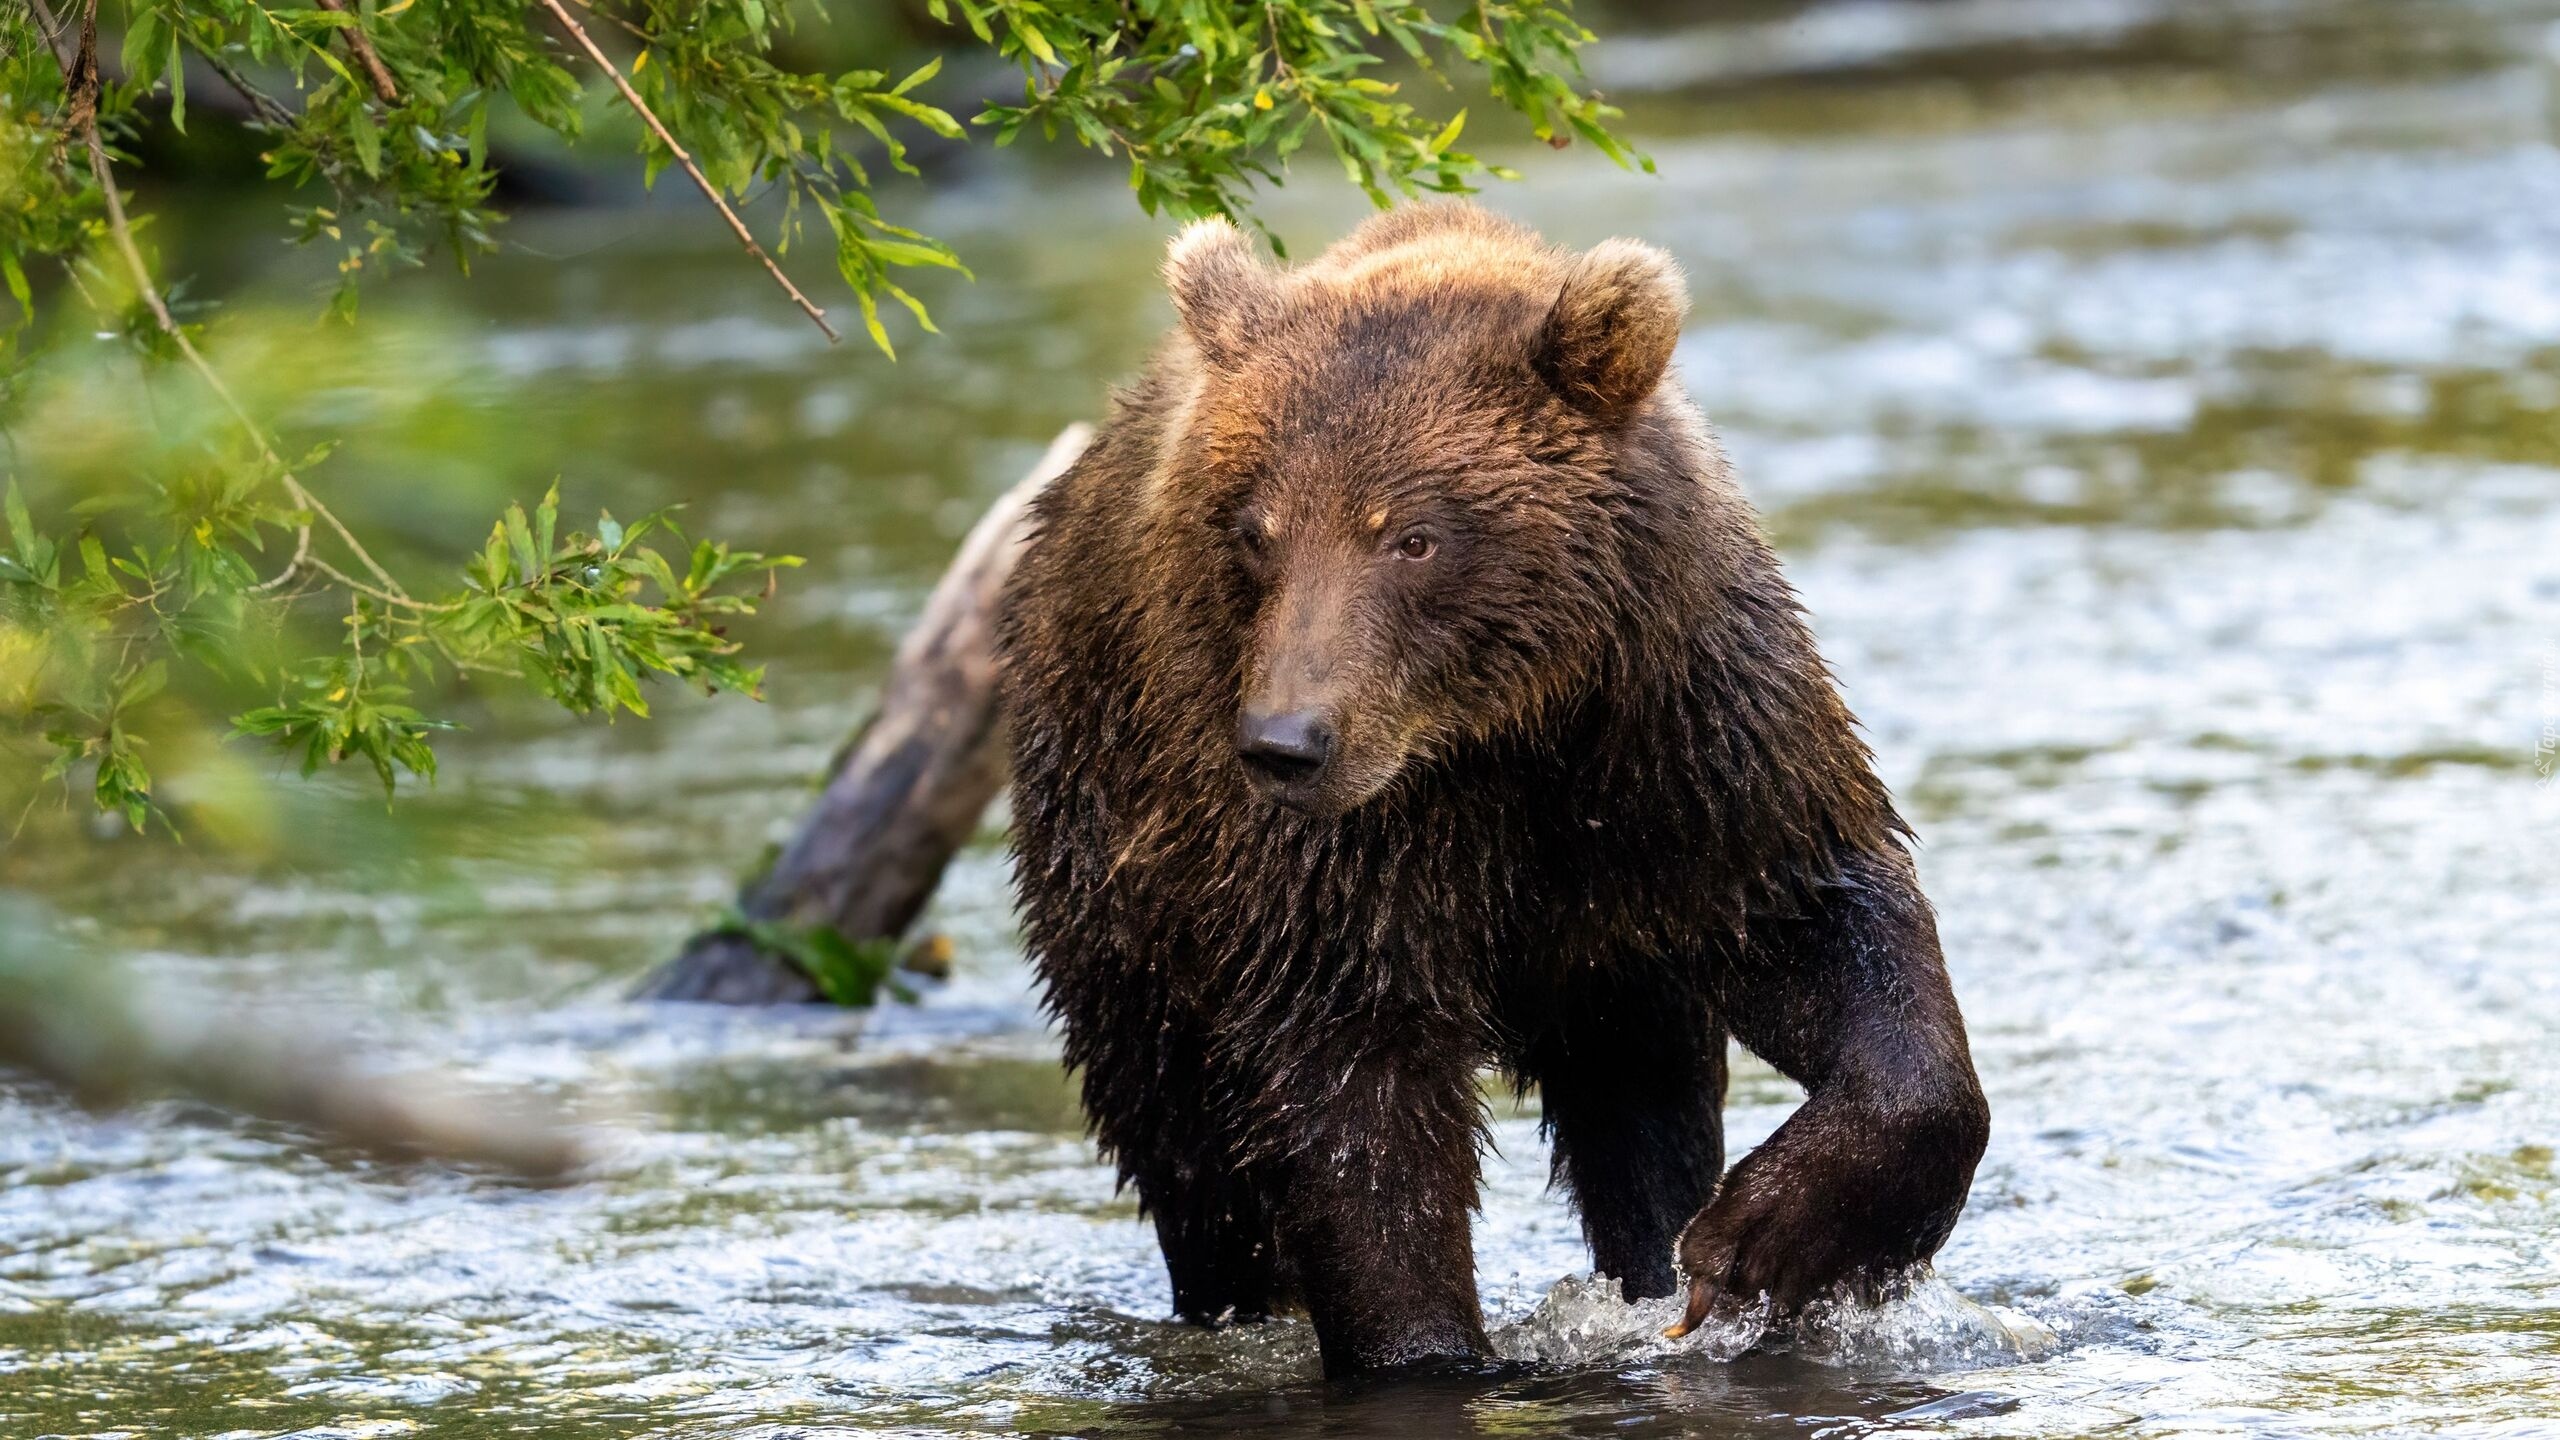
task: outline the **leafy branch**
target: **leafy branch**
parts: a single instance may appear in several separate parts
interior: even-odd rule
[[[1007,145],[1029,127],[1129,161],[1129,185],[1146,211],[1245,219],[1244,190],[1254,182],[1278,183],[1287,160],[1320,133],[1349,180],[1382,207],[1399,194],[1466,192],[1479,174],[1513,179],[1513,172],[1456,147],[1467,117],[1463,108],[1445,121],[1403,98],[1405,83],[1380,76],[1392,55],[1447,90],[1449,63],[1482,70],[1498,102],[1528,118],[1536,138],[1559,147],[1579,135],[1620,166],[1652,168],[1606,128],[1619,113],[1582,87],[1577,52],[1595,37],[1572,18],[1569,0],[1476,0],[1443,20],[1417,0],[1294,0],[1290,3],[1137,5],[1063,0],[928,0],[932,15],[958,22],[1020,66],[1025,78],[1022,104],[990,106],[974,119]]]
[[[814,210],[871,341],[893,355],[884,308],[933,322],[901,276],[927,268],[969,273],[951,247],[888,216],[874,195],[874,167],[916,175],[915,137],[965,142],[973,127],[1008,145],[1031,129],[1122,160],[1146,211],[1248,217],[1247,198],[1319,139],[1350,180],[1379,203],[1510,173],[1459,147],[1468,112],[1409,97],[1416,79],[1448,96],[1464,71],[1551,144],[1583,140],[1620,165],[1646,165],[1608,131],[1614,112],[1580,81],[1577,53],[1592,37],[1554,0],[927,0],[956,47],[991,50],[1021,73],[1020,102],[981,105],[967,125],[930,99],[944,60],[822,73],[777,59],[801,9],[772,0],[494,0],[75,0],[0,6],[0,275],[17,313],[0,327],[0,431],[9,439],[5,550],[0,550],[0,752],[141,828],[165,814],[146,753],[156,738],[226,731],[282,745],[308,769],[361,760],[385,784],[434,774],[432,688],[473,676],[518,677],[570,711],[645,714],[648,679],[753,693],[760,679],[727,632],[793,560],[686,540],[663,515],[564,531],[557,496],[509,511],[446,587],[414,591],[308,480],[330,447],[292,453],[208,356],[201,306],[154,271],[145,213],[131,213],[119,176],[152,126],[188,127],[190,71],[235,91],[294,240],[338,256],[325,313],[353,321],[365,283],[443,250],[463,267],[498,243],[489,125],[503,111],[574,144],[605,87],[634,113],[644,177],[677,164],[797,308],[835,339],[823,309],[781,267]],[[143,375],[172,365],[213,401],[216,428],[176,426],[153,404],[138,448],[100,438],[113,479],[29,469],[15,435],[49,376],[78,365],[64,339],[104,333],[125,342]],[[740,213],[758,195],[778,202],[769,249]],[[36,323],[67,296],[95,322]]]
[[[755,596],[733,588],[743,576],[768,581],[774,571],[800,563],[702,541],[690,545],[680,574],[658,549],[639,543],[656,530],[683,541],[668,516],[654,513],[625,528],[606,513],[593,533],[561,532],[556,488],[530,513],[511,505],[465,572],[460,592],[436,604],[357,593],[347,614],[348,652],[295,675],[276,704],[249,710],[234,721],[237,734],[268,737],[300,755],[306,776],[326,764],[360,756],[371,764],[389,794],[398,768],[431,779],[436,765],[426,736],[444,726],[408,705],[412,679],[433,669],[436,656],[457,669],[516,674],[573,713],[650,713],[640,682],[665,676],[710,692],[760,693],[762,669],[743,664],[724,627],[731,618],[753,614]]]
[[[838,331],[825,319],[824,313],[800,291],[759,243],[734,210],[665,125],[574,17],[556,0],[540,1],[600,70],[607,75],[626,102],[643,118],[656,138],[678,162],[724,219],[748,253],[758,260],[788,296],[833,343],[841,338]]]

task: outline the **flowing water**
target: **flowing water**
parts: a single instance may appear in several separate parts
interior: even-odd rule
[[[2560,184],[2544,38],[2560,4],[1944,0],[1625,39],[1601,63],[1663,171],[1651,181],[1544,154],[1495,201],[1569,242],[1634,232],[1678,253],[1698,296],[1679,366],[1730,442],[1912,819],[1998,1128],[1937,1280],[1882,1314],[1833,1314],[1737,1359],[1729,1335],[1663,1343],[1658,1312],[1595,1291],[1528,1108],[1498,1106],[1477,1265],[1506,1368],[1483,1376],[1328,1389],[1302,1322],[1209,1334],[1172,1326],[1152,1240],[1086,1142],[1017,951],[993,832],[960,862],[932,916],[960,955],[951,983],[876,1016],[647,1010],[618,1001],[795,813],[960,530],[1066,420],[1091,416],[1167,317],[1149,274],[1160,235],[1103,173],[1051,166],[986,171],[916,211],[981,277],[931,290],[946,335],[907,342],[900,364],[820,345],[690,210],[521,221],[523,246],[466,285],[426,276],[386,289],[355,336],[287,328],[308,382],[270,398],[296,424],[349,437],[328,482],[395,481],[404,533],[466,542],[496,499],[563,477],[573,505],[693,502],[699,528],[809,556],[754,637],[776,665],[771,702],[668,703],[652,724],[603,729],[492,701],[394,837],[359,791],[320,788],[219,843],[12,855],[12,881],[111,922],[155,994],[289,1007],[301,1031],[553,1094],[605,1136],[595,1174],[554,1190],[318,1155],[291,1136],[183,1105],[92,1119],[25,1087],[0,1091],[0,1430],[12,1435],[1869,1434],[2560,1433],[2560,794],[2546,737],[2560,727]],[[1746,1060],[1729,1113],[1737,1150],[1781,1121],[1797,1093]],[[261,235],[201,261],[223,283],[305,306]],[[1307,249],[1355,215],[1313,174],[1271,213]]]

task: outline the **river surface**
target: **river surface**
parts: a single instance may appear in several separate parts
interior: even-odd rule
[[[962,248],[978,281],[928,286],[945,335],[905,338],[901,362],[822,346],[681,195],[641,212],[525,219],[470,283],[425,274],[384,289],[355,333],[280,327],[278,413],[349,443],[314,483],[396,482],[389,518],[419,543],[469,544],[498,501],[562,477],[573,506],[691,503],[697,529],[808,556],[752,637],[774,664],[770,704],[669,702],[650,724],[582,725],[492,700],[392,831],[360,788],[318,785],[222,842],[12,856],[14,881],[108,925],[154,993],[291,1015],[296,1033],[550,1094],[598,1131],[596,1170],[557,1190],[321,1155],[290,1135],[179,1104],[93,1119],[26,1087],[0,1089],[0,1433],[94,1436],[1584,1435],[2560,1434],[2560,794],[2537,742],[2560,723],[2560,169],[2546,41],[2560,4],[1945,0],[1626,39],[1600,56],[1662,178],[1541,153],[1493,201],[1574,244],[1630,232],[1676,252],[1698,297],[1678,365],[1727,438],[1911,818],[1997,1126],[1969,1206],[1929,1286],[1881,1314],[1835,1315],[1760,1350],[1653,1338],[1663,1314],[1596,1296],[1528,1106],[1498,1105],[1476,1257],[1506,1369],[1476,1378],[1328,1389],[1302,1322],[1210,1334],[1174,1327],[1152,1239],[1087,1143],[1018,952],[996,831],[962,858],[930,918],[959,955],[951,983],[873,1017],[635,1008],[619,994],[706,915],[800,806],[958,534],[1068,420],[1091,417],[1168,317],[1150,274],[1162,235],[1104,172],[1038,161],[986,169],[907,213]],[[259,234],[203,259],[252,312],[313,307]],[[1358,213],[1313,168],[1269,213],[1306,251]],[[1744,1060],[1728,1121],[1738,1152],[1789,1113],[1793,1087]]]

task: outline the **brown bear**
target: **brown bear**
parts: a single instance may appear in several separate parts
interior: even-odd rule
[[[1156,1226],[1179,1315],[1207,1325],[1304,1305],[1330,1375],[1486,1354],[1470,1244],[1488,1066],[1541,1093],[1556,1179],[1576,1204],[1597,1267],[1634,1299],[1690,1288],[1683,1327],[1766,1294],[1784,1310],[1840,1285],[1887,1292],[1948,1237],[1986,1140],[1989,1117],[1900,820],[1716,441],[1667,370],[1687,296],[1667,255],[1623,239],[1575,255],[1476,207],[1439,204],[1377,216],[1310,264],[1275,269],[1226,223],[1195,223],[1173,242],[1165,268],[1181,324],[1084,456],[1040,498],[999,625],[1025,935],[1099,1142]],[[1729,1035],[1805,1086],[1806,1103],[1727,1174],[1720,1126]]]

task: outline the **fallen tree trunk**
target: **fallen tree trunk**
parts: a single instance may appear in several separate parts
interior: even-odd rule
[[[1005,780],[993,656],[993,609],[1020,550],[1029,502],[1080,455],[1092,432],[1080,423],[1061,432],[1028,475],[1000,497],[972,529],[896,655],[876,711],[841,753],[817,803],[768,871],[746,883],[736,905],[741,921],[695,935],[678,955],[641,985],[637,998],[739,1004],[796,1003],[823,998],[821,982],[775,939],[789,932],[829,934],[855,946],[893,944],[928,902],[949,860],[969,839]]]

